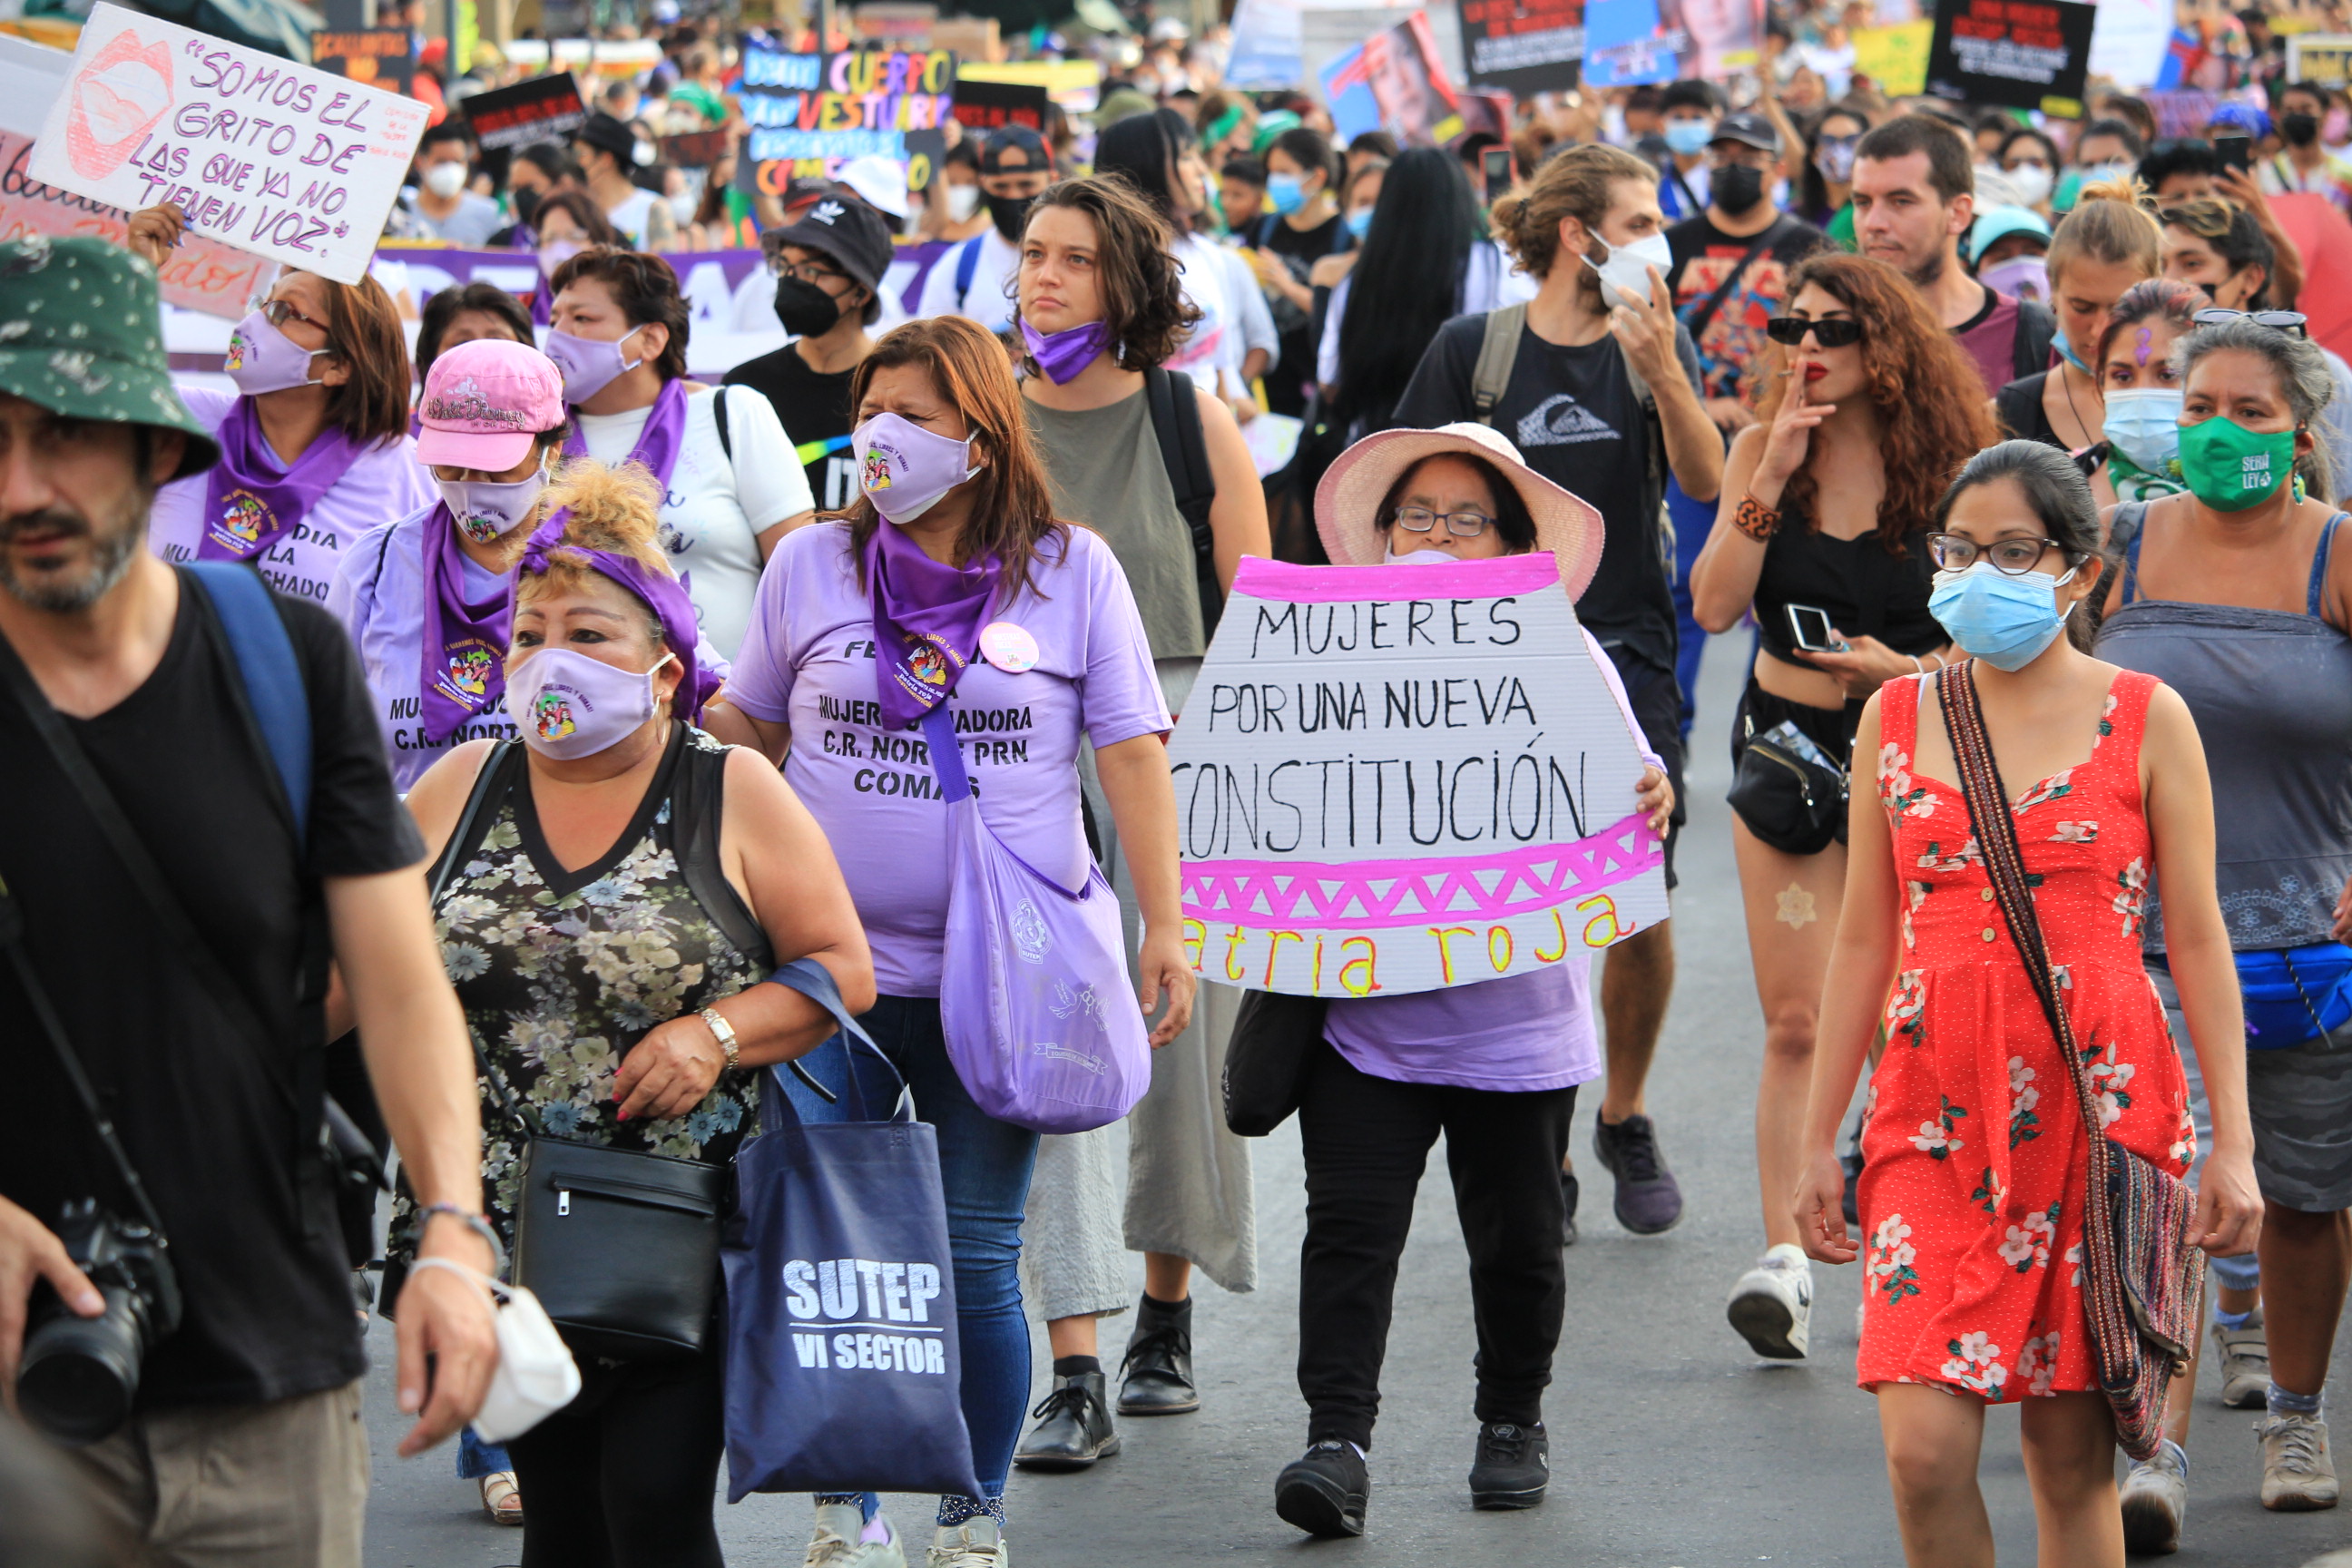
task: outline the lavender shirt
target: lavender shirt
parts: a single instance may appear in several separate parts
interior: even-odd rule
[[[1591,992],[1588,952],[1532,973],[1470,984],[1399,995],[1333,999],[1327,1008],[1325,1037],[1359,1072],[1395,1081],[1508,1092],[1550,1090],[1585,1083],[1601,1076],[1602,1065]],[[1613,665],[1589,631],[1583,631],[1586,647],[1636,738],[1642,735]],[[1664,766],[1658,756],[1643,752],[1651,766]]]
[[[364,449],[284,539],[257,556],[263,576],[280,593],[324,604],[343,559],[363,534],[439,500],[429,475],[416,460],[415,439],[404,435],[396,440]],[[201,473],[166,484],[159,490],[151,514],[149,548],[164,561],[176,563],[194,560],[202,539],[209,475]],[[216,431],[235,406],[236,395],[181,383],[176,389],[193,415],[208,428]]]
[[[793,737],[784,775],[828,835],[867,933],[880,992],[898,996],[937,996],[950,883],[947,820],[922,736],[915,728],[884,729],[880,719],[871,602],[858,582],[846,524],[824,521],[786,534],[767,564],[725,700],[761,721],[787,723]],[[1081,826],[1076,758],[1082,731],[1096,749],[1171,729],[1146,637],[1125,577],[1106,542],[1087,529],[1071,528],[1066,560],[1047,545],[1031,567],[1034,589],[988,616],[1027,629],[1039,648],[1035,668],[1014,674],[975,661],[949,701],[984,821],[1031,868],[1071,889],[1083,881],[1089,858]]]

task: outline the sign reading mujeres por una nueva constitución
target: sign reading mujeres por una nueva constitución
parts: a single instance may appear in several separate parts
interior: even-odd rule
[[[1550,553],[1459,563],[1311,568],[1246,559],[1170,748],[1179,813],[1183,931],[1188,959],[1205,980],[1288,994],[1357,997],[1475,984],[1574,960],[1667,917],[1662,847],[1634,808],[1642,752],[1578,626]]]

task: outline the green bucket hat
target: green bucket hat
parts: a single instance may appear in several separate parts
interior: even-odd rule
[[[0,245],[0,389],[61,415],[103,422],[146,425],[182,433],[188,444],[174,479],[207,470],[219,458],[215,437],[186,408],[173,386],[161,334],[157,274],[145,260],[117,246],[89,237],[52,238],[37,235]]]

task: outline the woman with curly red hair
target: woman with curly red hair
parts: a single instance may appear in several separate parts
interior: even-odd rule
[[[1874,259],[1828,252],[1801,262],[1788,282],[1789,310],[1768,327],[1781,363],[1759,405],[1761,423],[1738,434],[1728,454],[1717,525],[1692,573],[1695,616],[1709,632],[1727,632],[1753,605],[1760,647],[1734,727],[1734,840],[1767,1038],[1755,1128],[1767,1251],[1737,1282],[1727,1309],[1732,1324],[1765,1358],[1802,1359],[1807,1348],[1812,1279],[1785,1195],[1802,1170],[1801,1132],[1824,976],[1838,919],[1846,863],[1843,784],[1863,703],[1886,679],[1939,667],[1954,651],[1927,607],[1933,570],[1924,536],[1942,490],[1973,454],[1996,439],[1973,363],[1898,271]]]

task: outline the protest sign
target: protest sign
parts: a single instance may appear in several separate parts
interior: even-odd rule
[[[2340,88],[2352,79],[2352,35],[2309,33],[2288,38],[2288,69],[2285,80]]]
[[[1467,81],[1474,88],[1505,89],[1524,97],[1538,91],[1571,89],[1579,84],[1584,48],[1584,0],[1457,0]]]
[[[1291,88],[1303,78],[1300,7],[1297,0],[1238,0],[1231,23],[1232,45],[1223,77],[1224,86],[1245,90],[1268,90]]]
[[[1322,70],[1321,80],[1339,137],[1344,142],[1367,130],[1385,130],[1402,145],[1431,146],[1448,142],[1465,130],[1456,93],[1440,60],[1425,13],[1415,11],[1395,25],[1371,36],[1361,46],[1334,58]]]
[[[1192,967],[1209,981],[1297,994],[1343,996],[1412,993],[1530,973],[1608,945],[1667,918],[1662,845],[1633,806],[1643,765],[1638,742],[1588,649],[1549,552],[1450,564],[1308,568],[1247,557],[1169,749],[1179,815],[1182,935]]]
[[[31,179],[129,211],[171,201],[184,208],[191,234],[350,284],[362,277],[428,118],[425,105],[109,4],[100,4],[85,25],[64,89],[48,110],[26,169]]]
[[[1931,21],[1920,20],[1896,25],[1856,29],[1852,35],[1854,55],[1852,68],[1853,75],[1867,77],[1882,96],[1889,98],[1917,96],[1926,91],[1927,66],[1933,29]]]
[[[2133,90],[2154,84],[2161,69],[2170,37],[2174,10],[2172,0],[2098,0],[2088,65],[2090,75],[2103,77]]]
[[[905,164],[910,193],[926,189],[944,149],[943,127],[952,118],[956,58],[944,50],[865,49],[822,54],[791,54],[755,48],[744,52],[738,100],[749,129],[738,162],[738,185],[748,192],[779,195],[793,176],[830,176],[849,159],[876,153]]]
[[[530,79],[509,87],[478,93],[465,100],[465,110],[478,143],[485,149],[510,148],[544,141],[562,142],[585,123],[590,115],[576,79],[570,70]]]
[[[731,151],[731,132],[724,128],[664,136],[658,139],[658,153],[662,161],[681,168],[707,168],[716,163]]]
[[[983,63],[958,60],[955,80],[959,96],[964,82],[978,81],[1043,87],[1053,101],[1071,114],[1092,113],[1098,105],[1102,78],[1101,63],[1088,58]]]
[[[1584,85],[1594,88],[1634,85],[1682,79],[1718,80],[1736,70],[1754,69],[1759,60],[1761,6],[1757,0],[1590,0],[1585,14]]]
[[[2037,110],[2067,118],[2080,118],[2097,7],[2076,0],[1937,0],[1927,70],[1927,92],[1962,102]]]
[[[1050,96],[1044,86],[978,81],[961,79],[956,85],[952,107],[953,118],[969,132],[985,134],[1006,125],[1020,125],[1043,132]]]
[[[312,63],[318,68],[404,95],[411,91],[416,66],[414,37],[407,28],[377,28],[349,31],[320,31],[311,36]]]

